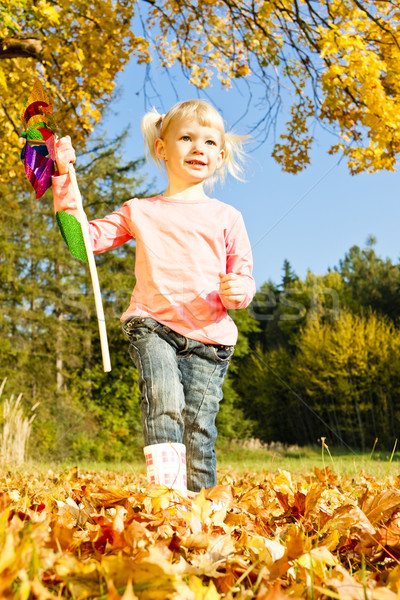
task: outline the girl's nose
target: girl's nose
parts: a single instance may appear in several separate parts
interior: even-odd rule
[[[193,148],[193,152],[197,154],[204,154],[204,151],[199,143],[195,143]]]

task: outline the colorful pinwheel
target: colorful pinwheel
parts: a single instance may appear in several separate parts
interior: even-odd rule
[[[52,185],[52,176],[56,173],[55,162],[55,134],[57,127],[53,117],[53,107],[39,80],[36,80],[28,100],[24,107],[21,117],[25,132],[22,136],[27,140],[21,154],[26,174],[36,193],[36,198],[40,198]],[[62,235],[67,244],[70,251],[73,256],[89,263],[100,335],[104,371],[109,372],[111,368],[105,322],[97,271],[91,246],[86,216],[83,209],[81,196],[77,182],[74,168],[72,163],[69,168],[69,174],[75,197],[79,218],[79,222],[74,216],[62,211],[56,212],[56,219]]]
[[[22,137],[26,138],[26,142],[22,152],[21,157],[24,163],[26,174],[36,193],[36,198],[40,198],[51,185],[51,178],[55,171],[55,143],[54,134],[56,130],[56,126],[52,116],[53,110],[52,106],[39,81],[36,81],[29,98],[21,114],[21,118],[25,131]]]

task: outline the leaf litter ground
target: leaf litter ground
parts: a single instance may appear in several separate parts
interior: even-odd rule
[[[234,599],[281,600],[288,598],[363,600],[400,600],[400,476],[391,476],[381,480],[363,474],[350,478],[336,475],[328,468],[297,475],[281,469],[278,473],[231,474],[223,476],[218,486],[199,494],[193,502],[162,486],[148,485],[142,475],[91,472],[79,473],[76,468],[67,473],[48,471],[45,475],[32,472],[25,474],[8,472],[1,475],[0,515],[1,527],[0,552],[0,598],[51,600],[58,598],[120,600],[203,600]]]

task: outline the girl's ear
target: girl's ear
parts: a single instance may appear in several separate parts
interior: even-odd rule
[[[165,160],[165,146],[164,142],[161,138],[157,138],[155,141],[154,145],[154,149],[156,157],[161,160]]]
[[[225,160],[225,151],[226,150],[222,149],[221,150],[218,157],[217,162],[217,167],[215,168],[219,169],[223,164]]]

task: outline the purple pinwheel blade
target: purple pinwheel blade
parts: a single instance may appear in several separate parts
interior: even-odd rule
[[[51,186],[51,179],[55,171],[54,162],[51,158],[43,156],[27,143],[25,146],[24,156],[25,172],[36,193],[36,198],[39,199]]]

